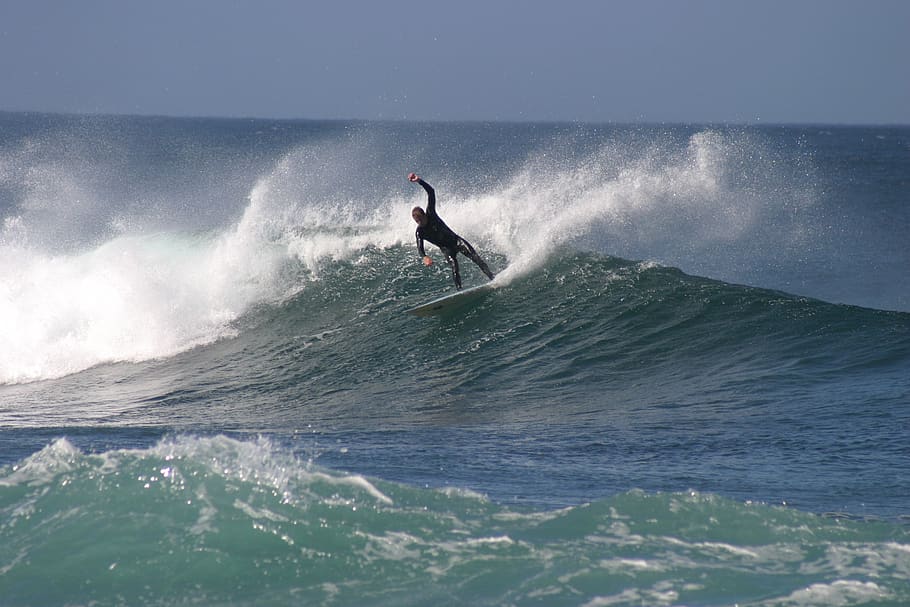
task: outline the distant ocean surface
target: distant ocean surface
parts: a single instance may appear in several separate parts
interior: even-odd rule
[[[0,607],[75,605],[581,605],[900,606],[910,601],[910,127],[770,127],[282,121],[0,114]],[[425,269],[417,257],[410,208],[427,202],[423,190],[405,179],[414,170],[436,188],[442,218],[475,246],[498,274],[492,290],[456,313],[423,320],[404,311],[452,290],[451,278],[435,246],[428,247],[437,264]],[[485,281],[475,265],[462,260],[466,287]]]

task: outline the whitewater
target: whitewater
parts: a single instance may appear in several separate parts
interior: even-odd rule
[[[910,601],[910,447],[910,286],[908,280],[910,133],[906,127],[774,127],[281,121],[0,114],[0,605],[201,604],[900,605]],[[404,311],[452,290],[449,272],[433,246],[434,266],[425,269],[417,256],[410,210],[426,196],[405,179],[412,170],[436,187],[441,217],[475,246],[498,274],[493,289],[457,313],[419,320]],[[461,264],[466,287],[486,280],[471,263]]]

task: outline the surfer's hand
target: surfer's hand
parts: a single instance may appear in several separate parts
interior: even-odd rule
[[[426,266],[431,266],[433,262],[432,263],[432,259],[428,256],[424,256],[426,257],[423,257],[423,264]]]
[[[417,182],[419,179],[418,175],[417,175],[413,172],[408,175],[408,180],[412,182]]]

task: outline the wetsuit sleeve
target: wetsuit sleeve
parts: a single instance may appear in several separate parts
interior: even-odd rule
[[[424,241],[420,234],[419,229],[416,233],[417,246],[418,252],[421,258],[426,256],[424,245]]]
[[[419,177],[418,182],[424,189],[427,193],[428,199],[427,207],[426,211],[428,215],[436,215],[435,207],[436,203],[435,189],[431,186],[421,178]]]

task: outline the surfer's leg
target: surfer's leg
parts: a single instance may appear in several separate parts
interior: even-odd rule
[[[457,290],[462,290],[462,285],[457,258],[457,252],[451,252],[447,250],[445,252],[446,259],[450,266],[451,267],[453,279]]]
[[[469,243],[463,239],[459,239],[459,251],[466,255],[470,259],[482,270],[489,280],[493,280],[494,275],[485,262],[480,257]]]

